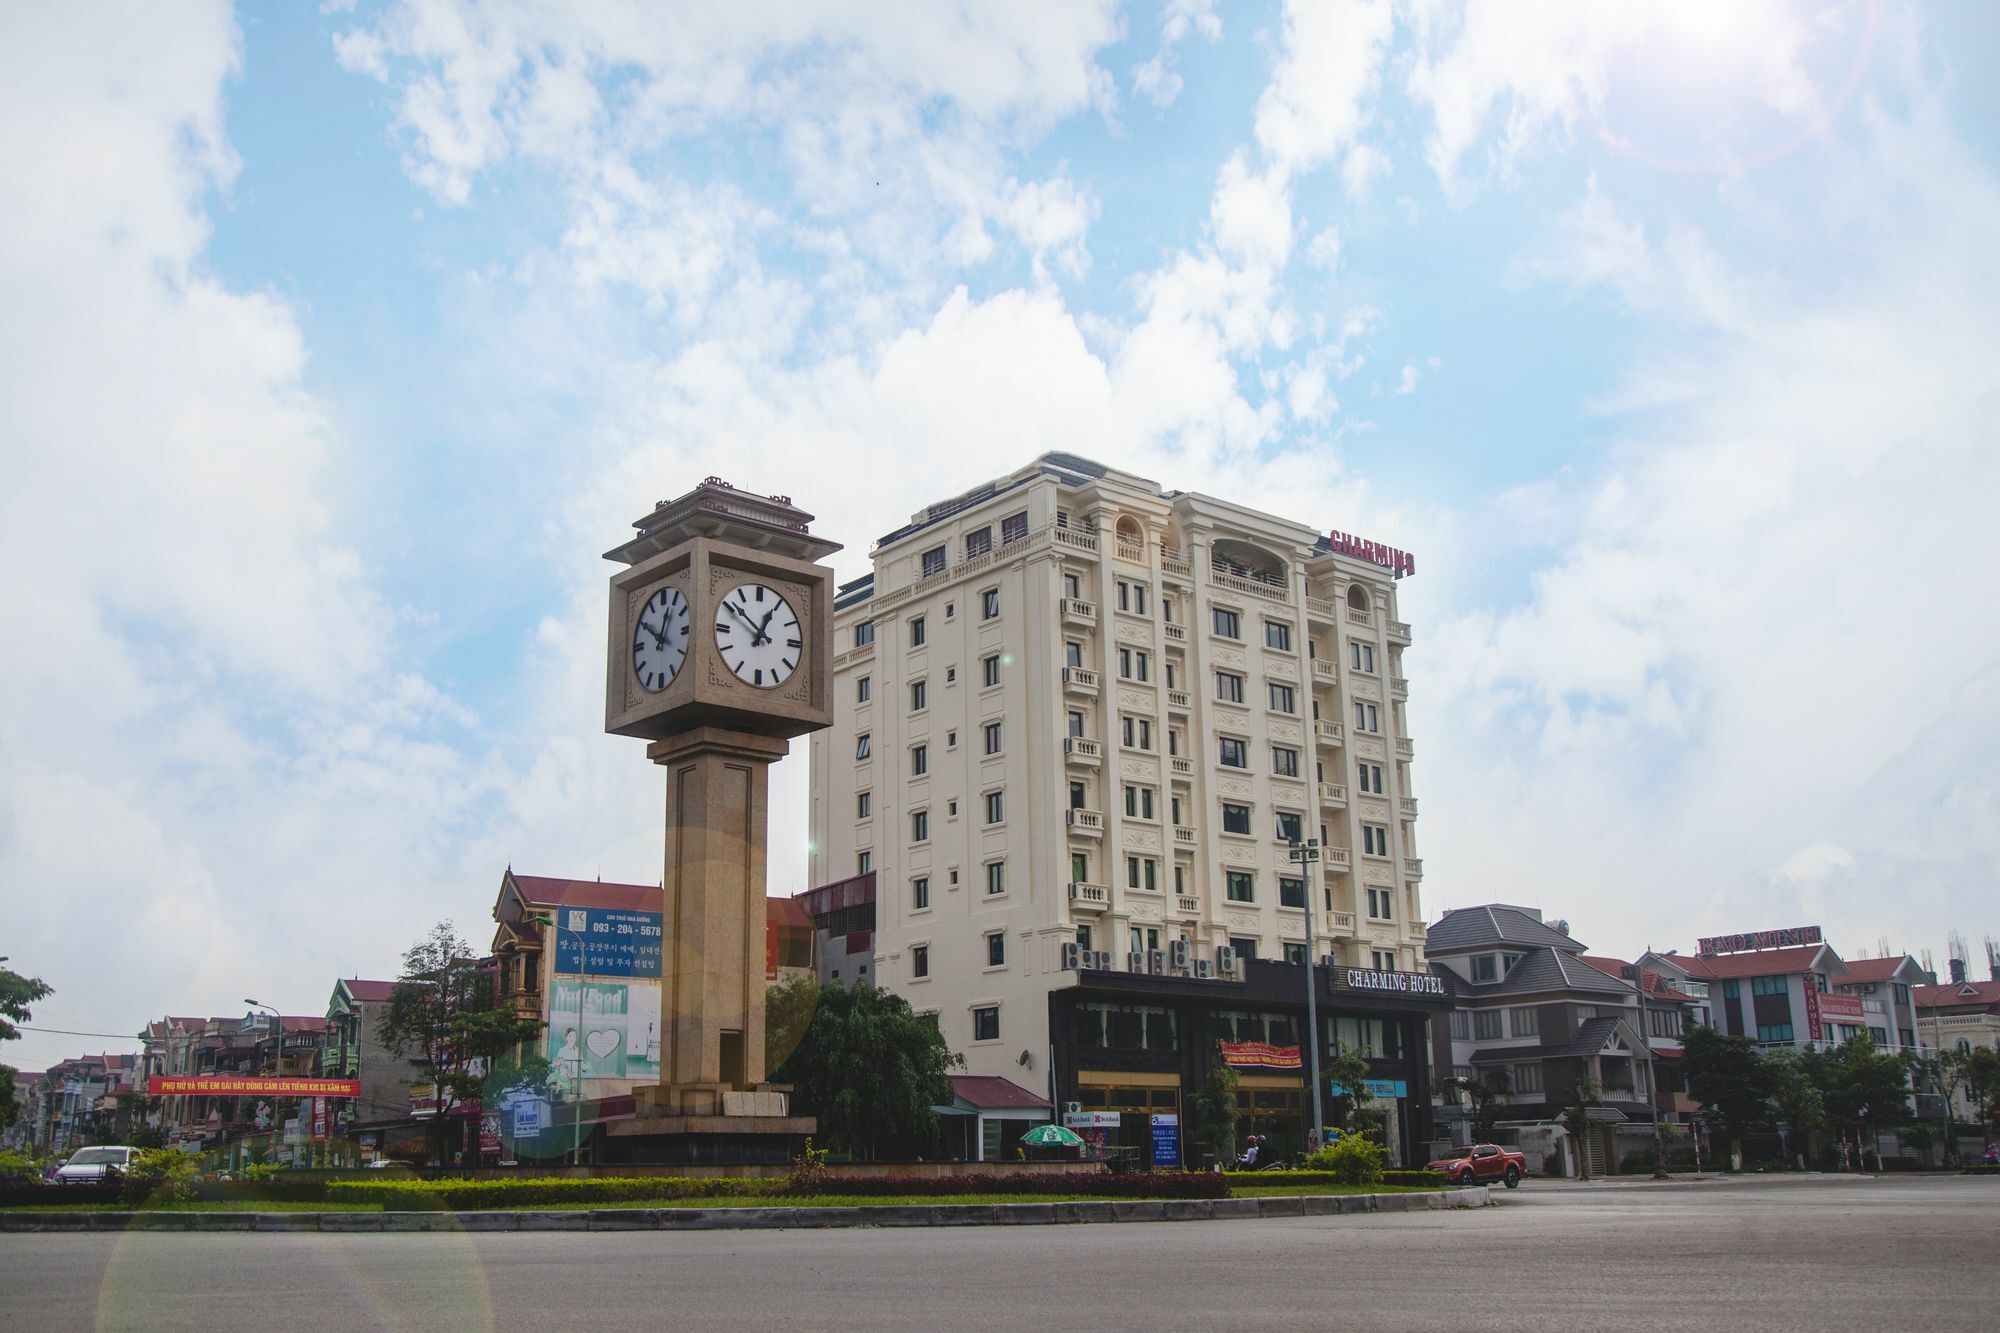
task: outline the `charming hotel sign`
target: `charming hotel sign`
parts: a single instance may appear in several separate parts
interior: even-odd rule
[[[1395,579],[1414,574],[1415,567],[1413,554],[1367,539],[1361,538],[1332,529],[1328,535],[1333,552],[1374,563],[1390,571]]]
[[[1347,968],[1335,969],[1338,985],[1350,990],[1426,995],[1443,997],[1447,994],[1442,977],[1434,974]]]
[[[1821,928],[1815,925],[1749,933],[1700,938],[1697,942],[1697,952],[1701,956],[1820,944],[1822,940]]]

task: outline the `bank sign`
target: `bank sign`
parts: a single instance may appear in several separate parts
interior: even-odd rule
[[[1822,930],[1817,924],[1791,928],[1699,938],[1697,942],[1698,955],[1705,956],[1770,949],[1822,944]]]
[[[556,971],[560,974],[657,978],[662,974],[663,917],[661,913],[564,906],[557,911]]]

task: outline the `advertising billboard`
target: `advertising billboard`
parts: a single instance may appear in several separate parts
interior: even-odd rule
[[[556,913],[556,970],[558,974],[658,978],[662,971],[663,918],[662,913],[565,906]]]
[[[660,1053],[660,993],[658,985],[650,982],[605,982],[558,977],[550,996],[549,1018],[546,1033],[546,1054],[558,1078],[566,1083],[577,1078],[658,1080]]]
[[[286,1096],[311,1096],[353,1098],[360,1097],[360,1081],[356,1079],[327,1079],[303,1077],[216,1075],[153,1075],[148,1080],[146,1091],[150,1096],[186,1095]]]

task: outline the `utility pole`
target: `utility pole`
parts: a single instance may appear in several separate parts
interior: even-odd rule
[[[1324,1128],[1319,1058],[1320,1043],[1316,1011],[1317,932],[1314,924],[1318,910],[1311,907],[1312,869],[1320,860],[1320,845],[1317,839],[1302,841],[1294,839],[1290,845],[1289,859],[1299,865],[1307,887],[1306,993],[1308,1066],[1311,1095],[1312,1122],[1306,1140],[1308,1153],[1317,1149]]]
[[[1633,982],[1639,1010],[1640,1044],[1645,1053],[1648,1097],[1652,1113],[1655,1147],[1655,1169],[1652,1177],[1657,1180],[1668,1179],[1664,1142],[1663,1126],[1657,1086],[1656,1070],[1647,1022],[1647,1004],[1645,995],[1643,953],[1634,965]]]

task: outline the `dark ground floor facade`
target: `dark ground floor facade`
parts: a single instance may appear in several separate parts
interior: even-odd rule
[[[1194,1144],[1191,1101],[1219,1060],[1238,1072],[1236,1143],[1259,1134],[1282,1159],[1305,1149],[1311,1125],[1313,1100],[1306,1049],[1308,967],[1263,959],[1243,964],[1241,977],[1224,979],[1085,970],[1076,985],[1051,992],[1048,999],[1055,1089],[1064,1124],[1133,1167],[1207,1166]],[[1339,1046],[1368,1056],[1370,1106],[1385,1113],[1393,1163],[1420,1167],[1427,1159],[1432,1136],[1428,1025],[1433,1015],[1449,1011],[1449,1000],[1429,974],[1380,972],[1323,965],[1310,968],[1322,1064]],[[1346,1093],[1330,1085],[1321,1089],[1322,1112],[1331,1122]]]

